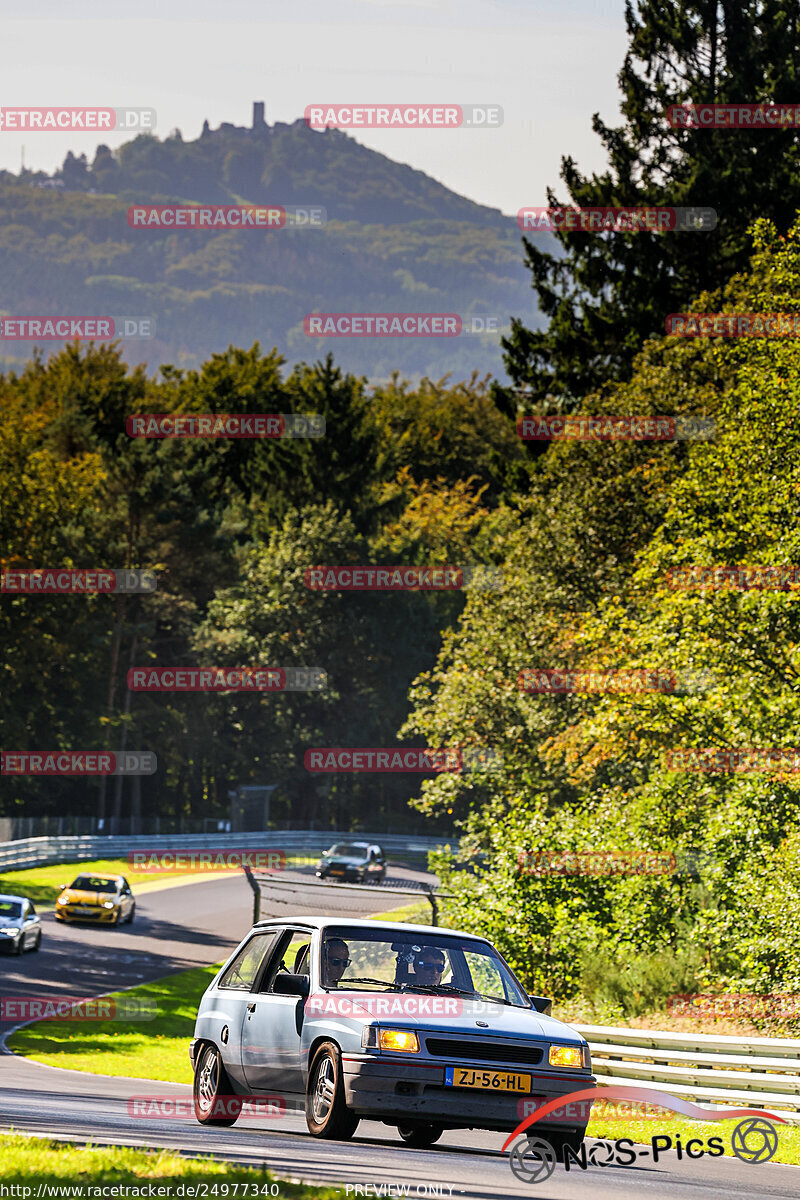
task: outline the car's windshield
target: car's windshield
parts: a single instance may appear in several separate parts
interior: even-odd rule
[[[326,853],[329,855],[356,857],[365,857],[367,848],[365,844],[347,843],[337,843]]]
[[[19,902],[7,901],[0,901],[0,917],[13,918],[19,918],[21,915],[21,905]]]
[[[117,891],[116,880],[85,875],[82,875],[77,877],[71,885],[71,889],[83,891],[102,893],[113,893]]]
[[[323,987],[372,992],[423,989],[495,999],[499,1002],[529,1008],[529,998],[494,949],[487,944],[467,937],[410,932],[401,926],[389,932],[385,930],[374,931],[342,925],[325,929],[321,945],[321,982]]]

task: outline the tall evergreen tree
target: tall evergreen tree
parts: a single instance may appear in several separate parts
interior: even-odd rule
[[[506,367],[515,384],[530,389],[535,401],[549,400],[569,410],[580,396],[610,378],[626,378],[644,338],[663,334],[666,316],[687,306],[702,291],[715,289],[748,264],[748,225],[759,216],[771,217],[782,232],[791,224],[800,199],[800,132],[799,128],[715,129],[673,129],[665,117],[671,104],[773,102],[796,105],[800,97],[800,4],[790,0],[626,0],[626,22],[631,42],[619,77],[624,125],[611,129],[595,113],[592,125],[608,152],[609,166],[603,174],[583,176],[572,157],[563,158],[561,175],[573,206],[695,206],[715,209],[719,220],[713,232],[558,233],[564,252],[547,254],[525,237],[526,261],[541,312],[550,320],[547,328],[536,332],[517,319],[504,343]],[[510,415],[517,409],[514,391],[496,388],[496,402]],[[548,188],[548,204],[564,203]]]

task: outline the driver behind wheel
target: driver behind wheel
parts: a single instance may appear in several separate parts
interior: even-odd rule
[[[349,956],[349,948],[346,942],[340,938],[331,938],[325,942],[323,954],[323,986],[337,988],[340,981],[351,960]]]

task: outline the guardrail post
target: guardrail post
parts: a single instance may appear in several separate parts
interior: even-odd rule
[[[432,917],[431,922],[433,926],[438,926],[438,903],[433,891],[431,885],[422,883],[422,886],[425,891],[431,906],[432,912]]]
[[[248,882],[254,894],[253,907],[253,924],[255,925],[260,920],[261,910],[261,889],[254,877],[251,869],[248,865],[244,865],[243,869]]]

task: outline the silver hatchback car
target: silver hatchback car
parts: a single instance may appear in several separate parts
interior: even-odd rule
[[[245,1101],[283,1104],[281,1111],[304,1109],[309,1132],[320,1138],[350,1138],[363,1117],[395,1126],[406,1145],[428,1146],[446,1129],[473,1128],[510,1132],[539,1104],[594,1086],[588,1045],[576,1030],[550,1016],[550,1001],[526,993],[501,955],[488,940],[449,929],[379,921],[303,916],[295,920],[275,919],[258,922],[218,973],[201,1000],[189,1053],[194,1071],[194,1108],[202,1124],[233,1125]],[[591,1105],[572,1116],[569,1108],[541,1120],[540,1134],[557,1147],[581,1145]]]
[[[41,944],[42,934],[41,921],[32,902],[24,897],[13,895],[0,895],[0,949],[4,948],[11,954],[21,954],[25,949],[38,950]]]

